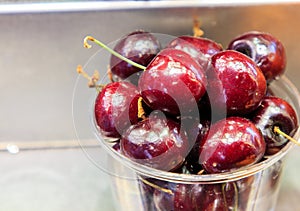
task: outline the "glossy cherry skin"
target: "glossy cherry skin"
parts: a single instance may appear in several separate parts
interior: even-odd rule
[[[205,93],[207,82],[203,69],[190,55],[183,51],[169,48],[161,51],[157,55],[147,67],[145,71],[141,74],[138,87],[145,102],[148,106],[154,110],[160,110],[172,115],[179,115],[192,110],[197,107],[197,103]]]
[[[254,164],[261,160],[265,152],[266,146],[265,142],[261,133],[251,121],[245,118],[239,117],[228,117],[213,124],[210,129],[208,136],[201,142],[199,162],[208,173],[217,173],[229,171]]]
[[[238,199],[238,193],[235,191],[236,185],[235,183],[225,183],[221,184],[215,184],[205,185],[203,188],[202,192],[202,196],[194,198],[194,203],[196,206],[194,210],[197,211],[199,210],[204,211],[232,211],[237,210],[237,207],[236,207]]]
[[[150,167],[162,170],[169,171],[178,168],[183,162],[188,152],[188,141],[187,136],[185,131],[181,129],[179,124],[172,120],[158,116],[153,115],[141,121],[136,124],[131,126],[123,135],[120,141],[121,148],[121,152],[130,159],[134,161]]]
[[[191,189],[193,185],[183,184],[178,184],[169,182],[162,187],[173,192],[171,194],[163,191],[159,189],[155,189],[153,194],[153,198],[154,206],[156,210],[171,210],[175,211],[194,210],[193,205],[191,199]]]
[[[167,46],[167,48],[173,48],[185,51],[198,61],[201,66],[202,66],[204,70],[206,70],[209,64],[211,56],[223,50],[223,47],[219,44],[214,41],[207,38],[190,36],[184,35],[186,36],[180,36],[171,41]]]
[[[209,83],[207,90],[212,108],[212,112],[220,112],[227,113],[227,115],[238,115],[238,116],[246,114],[256,109],[264,96],[265,96],[267,85],[264,75],[254,61],[245,55],[236,51],[230,50],[226,50],[212,56],[211,67],[208,73]]]
[[[95,101],[94,110],[95,120],[99,130],[102,135],[106,137],[115,138],[119,138],[122,134],[130,125],[138,122],[138,100],[140,96],[136,86],[128,82],[121,81],[119,82],[114,82],[107,85],[100,91]]]
[[[159,189],[155,189],[153,195],[153,201],[155,210],[162,210],[183,211],[187,210],[192,211],[232,211],[236,210],[236,204],[238,197],[236,190],[237,186],[233,183],[215,184],[210,185],[198,184],[178,184],[169,182],[162,186],[165,190],[169,190],[173,192],[171,194],[166,192]]]
[[[195,198],[200,199],[205,197],[204,192],[202,192],[203,188],[203,185],[199,184],[180,184],[168,182],[169,183],[166,183],[162,186],[164,189],[172,191],[172,193],[170,193],[163,191],[159,189],[158,188],[154,190],[153,197],[153,201],[155,209],[156,210],[162,210],[183,211],[187,210],[191,211],[201,210],[198,205],[200,203],[195,200]]]
[[[161,48],[160,44],[157,38],[152,34],[145,31],[139,30],[130,33],[118,41],[113,50],[119,53],[123,56],[143,66],[147,66],[150,62],[160,50]],[[120,59],[113,55],[111,55],[110,64],[111,72],[115,75],[121,79],[128,79],[135,82],[137,81],[137,77],[142,70]]]
[[[275,153],[279,151],[288,141],[287,139],[279,135],[274,132],[274,127],[277,126],[285,133],[291,136],[293,136],[298,126],[297,115],[293,108],[288,102],[281,98],[273,96],[266,96],[262,101],[260,105],[250,116],[251,120],[256,126],[256,127],[260,129],[263,135],[267,145],[266,154],[270,155]]]
[[[284,73],[286,65],[286,56],[285,49],[281,41],[274,36],[268,33],[255,31],[249,31],[233,39],[229,44],[227,49],[235,50],[243,53],[253,59],[261,69],[265,76],[267,81],[270,81]]]

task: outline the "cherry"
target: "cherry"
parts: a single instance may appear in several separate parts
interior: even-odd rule
[[[251,121],[245,118],[239,117],[228,117],[217,122],[212,125],[206,138],[203,139],[200,146],[200,153],[199,162],[208,173],[218,173],[228,171],[242,167],[251,165],[261,160],[265,152],[266,145],[261,133]]]
[[[160,188],[155,188],[153,192],[153,198],[154,210],[174,210],[174,190],[176,190],[176,184],[171,182],[164,182],[166,183],[158,187]],[[166,190],[168,191],[165,191]]]
[[[175,49],[168,49],[170,48],[161,50],[141,75],[139,80],[138,87],[145,102],[148,106],[154,110],[160,110],[173,115],[177,115],[192,110],[197,107],[197,103],[205,93],[207,81],[203,69],[190,55],[183,51]]]
[[[106,137],[115,138],[119,138],[122,134],[130,125],[138,122],[138,103],[140,96],[136,86],[128,82],[124,81],[118,82],[113,82],[106,85],[99,93],[95,101],[94,111],[96,123],[102,135]]]
[[[223,47],[219,44],[214,41],[207,38],[191,36],[179,36],[171,41],[166,47],[169,48],[173,48],[185,51],[186,52],[192,56],[195,60],[197,60],[204,70],[206,70],[209,64],[211,56],[223,50]]]
[[[155,210],[167,210],[178,211],[183,210],[181,211],[188,210],[192,211],[201,210],[198,205],[199,203],[200,202],[193,200],[197,198],[202,199],[203,199],[205,195],[202,191],[203,189],[203,185],[201,184],[183,184],[175,183],[167,182],[169,183],[165,183],[162,187],[164,189],[158,188],[155,189],[153,195],[153,199]],[[169,190],[170,192],[165,191],[165,190]]]
[[[267,86],[265,78],[263,74],[255,62],[245,55],[236,51],[230,50],[225,50],[212,56],[211,67],[208,73],[209,83],[207,90],[212,108],[212,112],[228,113],[226,115],[244,115],[256,109],[266,92],[266,88]]]
[[[159,114],[156,113],[151,115],[147,118],[131,126],[123,135],[120,141],[121,151],[124,155],[137,162],[157,169],[169,171],[178,168],[183,162],[189,150],[187,135],[185,131],[181,129],[178,123]]]
[[[243,53],[251,58],[255,61],[262,71],[267,81],[270,81],[284,73],[286,65],[286,56],[285,49],[283,45],[280,40],[279,40],[274,36],[268,33],[255,31],[249,31],[233,39],[228,45],[228,49],[235,50]]]
[[[196,195],[192,196],[192,192],[191,188],[194,186],[195,186],[200,189],[201,189],[201,185],[179,184],[176,185],[176,190],[174,194],[174,210],[183,210],[183,211],[187,210],[191,210],[195,209],[192,207],[194,206],[191,202],[192,197],[196,197]]]
[[[233,181],[232,183],[214,184],[206,185],[202,188],[202,192],[200,196],[193,198],[193,203],[191,203],[195,205],[194,211],[200,210],[207,211],[211,210],[216,211],[232,211],[237,210],[237,208],[238,192],[236,184]]]
[[[256,127],[260,129],[263,135],[266,142],[266,154],[269,155],[273,154],[279,151],[289,140],[278,134],[274,130],[275,126],[279,127],[281,131],[288,135],[293,136],[298,126],[297,117],[296,113],[292,106],[288,102],[281,98],[273,96],[266,96],[262,101],[259,107],[249,116],[252,117],[251,120],[256,126]]]
[[[157,38],[152,34],[145,31],[139,30],[130,33],[118,41],[113,50],[118,53],[130,60],[146,67],[150,62],[160,50],[161,46]],[[140,74],[141,69],[125,61],[114,55],[111,55],[110,64],[111,72],[115,75],[122,79],[128,79],[136,83],[138,75]],[[131,75],[135,74],[135,76]]]
[[[153,201],[155,210],[167,210],[178,211],[182,210],[197,211],[208,211],[212,210],[217,211],[227,211],[232,210],[232,211],[237,209],[238,191],[237,186],[234,182],[221,184],[203,185],[205,184],[181,184],[168,182],[164,184],[161,188],[155,188],[153,194]]]

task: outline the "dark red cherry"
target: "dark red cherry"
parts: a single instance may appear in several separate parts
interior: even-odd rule
[[[293,136],[298,126],[297,115],[293,108],[288,102],[281,98],[273,96],[266,96],[262,101],[259,107],[250,115],[251,119],[254,123],[261,131],[263,135],[267,145],[266,154],[270,155],[275,153],[279,151],[288,141],[287,139],[278,134],[274,132],[274,127],[278,126],[280,130],[289,135]]]
[[[255,61],[262,71],[266,77],[267,81],[269,81],[283,74],[285,70],[286,64],[286,56],[285,49],[281,41],[274,36],[268,33],[255,31],[251,31],[243,34],[233,39],[228,45],[228,49],[235,50],[243,53],[251,58]]]
[[[223,50],[223,47],[219,44],[212,40],[205,38],[201,37],[187,36],[179,36],[170,42],[166,47],[169,48],[173,48],[185,51],[198,61],[205,71],[206,71],[207,68],[209,64],[211,56]]]
[[[202,140],[200,147],[200,153],[199,162],[208,173],[218,173],[228,171],[242,167],[251,165],[261,160],[265,152],[266,145],[260,130],[248,119],[240,117],[228,117],[213,124],[210,129],[208,136]]]
[[[233,182],[231,183],[215,184],[203,185],[201,192],[201,195],[198,194],[197,196],[192,198],[192,203],[194,206],[194,211],[202,210],[205,211],[232,211],[237,210],[238,200],[238,191],[235,183]]]
[[[244,115],[256,109],[266,92],[266,88],[267,86],[265,78],[263,74],[255,62],[245,55],[236,51],[230,50],[226,50],[212,56],[211,67],[208,73],[209,75],[209,84],[207,90],[211,105],[212,105],[212,116],[214,112],[227,112],[228,115]]]
[[[182,114],[187,111],[195,109],[197,107],[197,103],[205,93],[207,81],[203,69],[190,55],[183,51],[175,49],[168,49],[161,50],[158,54],[147,67],[145,71],[141,74],[138,86],[145,103],[154,110],[160,110],[173,115],[177,115]]]
[[[150,62],[160,50],[160,44],[157,38],[152,34],[145,31],[139,30],[131,33],[127,35],[123,38],[119,40],[113,50],[125,57],[143,66],[147,66]],[[111,55],[110,63],[111,71],[114,75],[118,76],[121,79],[125,79],[129,78],[130,81],[137,81],[137,77],[142,70],[137,67],[133,66],[125,61],[124,61],[113,55]],[[135,77],[131,75],[136,74]]]
[[[123,135],[120,141],[121,149],[122,153],[126,156],[134,161],[157,169],[169,171],[178,168],[183,162],[188,152],[188,141],[187,136],[185,131],[181,130],[180,125],[174,121],[165,117],[161,117],[164,115],[151,115],[143,121],[131,126]]]
[[[187,210],[192,211],[233,211],[237,209],[238,201],[238,191],[235,183],[228,183],[211,185],[195,184],[181,184],[173,183],[169,182],[160,187],[164,189],[155,188],[153,195],[153,201],[155,210],[162,210],[183,211]],[[165,190],[170,190],[170,193]]]
[[[158,187],[161,187],[159,188],[155,188],[153,194],[153,198],[154,210],[175,210],[174,205],[174,193],[176,189],[176,187],[180,184],[176,184],[171,182],[166,182]]]
[[[138,100],[140,96],[136,86],[128,82],[121,81],[119,82],[114,82],[107,85],[100,91],[97,97],[95,102],[94,111],[96,123],[102,135],[106,137],[119,138],[124,131],[132,124],[135,124],[138,120]]]
[[[190,210],[194,210],[193,208],[193,204],[191,203],[192,195],[191,196],[192,192],[191,188],[195,185],[185,184],[177,184],[176,189],[174,195],[174,210],[183,210],[181,211]],[[201,188],[201,185],[196,186],[200,188]]]
[[[153,199],[155,210],[162,210],[183,211],[187,210],[192,211],[201,210],[203,209],[199,209],[199,204],[200,200],[204,200],[205,194],[202,190],[203,190],[203,185],[201,184],[183,184],[167,182],[163,187],[163,189],[158,189],[160,188],[155,189],[153,195]],[[170,193],[164,190],[169,190],[172,192]],[[196,199],[201,199],[198,201],[194,200]]]

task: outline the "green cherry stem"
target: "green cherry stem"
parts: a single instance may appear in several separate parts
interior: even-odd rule
[[[286,138],[290,141],[291,141],[297,145],[300,146],[300,143],[296,140],[282,131],[280,129],[278,126],[275,126],[273,129],[275,133],[281,135]]]
[[[93,47],[87,42],[90,41],[95,43],[112,54],[118,58],[124,61],[133,66],[141,69],[144,70],[146,69],[146,67],[135,62],[125,57],[113,50],[103,43],[91,36],[86,36],[84,39],[84,46],[85,48],[89,48]]]

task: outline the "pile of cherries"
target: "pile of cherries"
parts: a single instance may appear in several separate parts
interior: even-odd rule
[[[191,36],[178,36],[163,47],[153,34],[141,30],[132,32],[124,37],[117,43],[112,52],[110,63],[112,82],[102,87],[95,101],[95,122],[100,133],[107,140],[113,140],[115,150],[133,161],[160,170],[185,174],[213,174],[235,170],[255,164],[274,154],[284,147],[288,141],[281,133],[293,136],[298,126],[298,122],[296,113],[292,106],[285,100],[274,95],[268,85],[285,73],[286,59],[284,46],[277,38],[268,33],[253,31],[247,32],[233,39],[226,49],[216,42],[207,38]],[[153,188],[152,195],[158,210],[168,210],[169,205],[178,209],[198,210],[197,206],[213,203],[212,194],[202,202],[192,202],[193,199],[182,195],[189,186],[171,183],[158,184],[154,181],[145,180],[144,189]],[[223,186],[210,186],[206,187],[194,185],[188,193],[194,196],[203,194],[202,188],[206,188],[206,193],[235,192],[236,186],[226,182]],[[94,41],[102,46],[104,45],[90,36],[86,41]],[[165,190],[173,190],[176,194],[167,194]],[[234,194],[226,203],[234,200]]]

